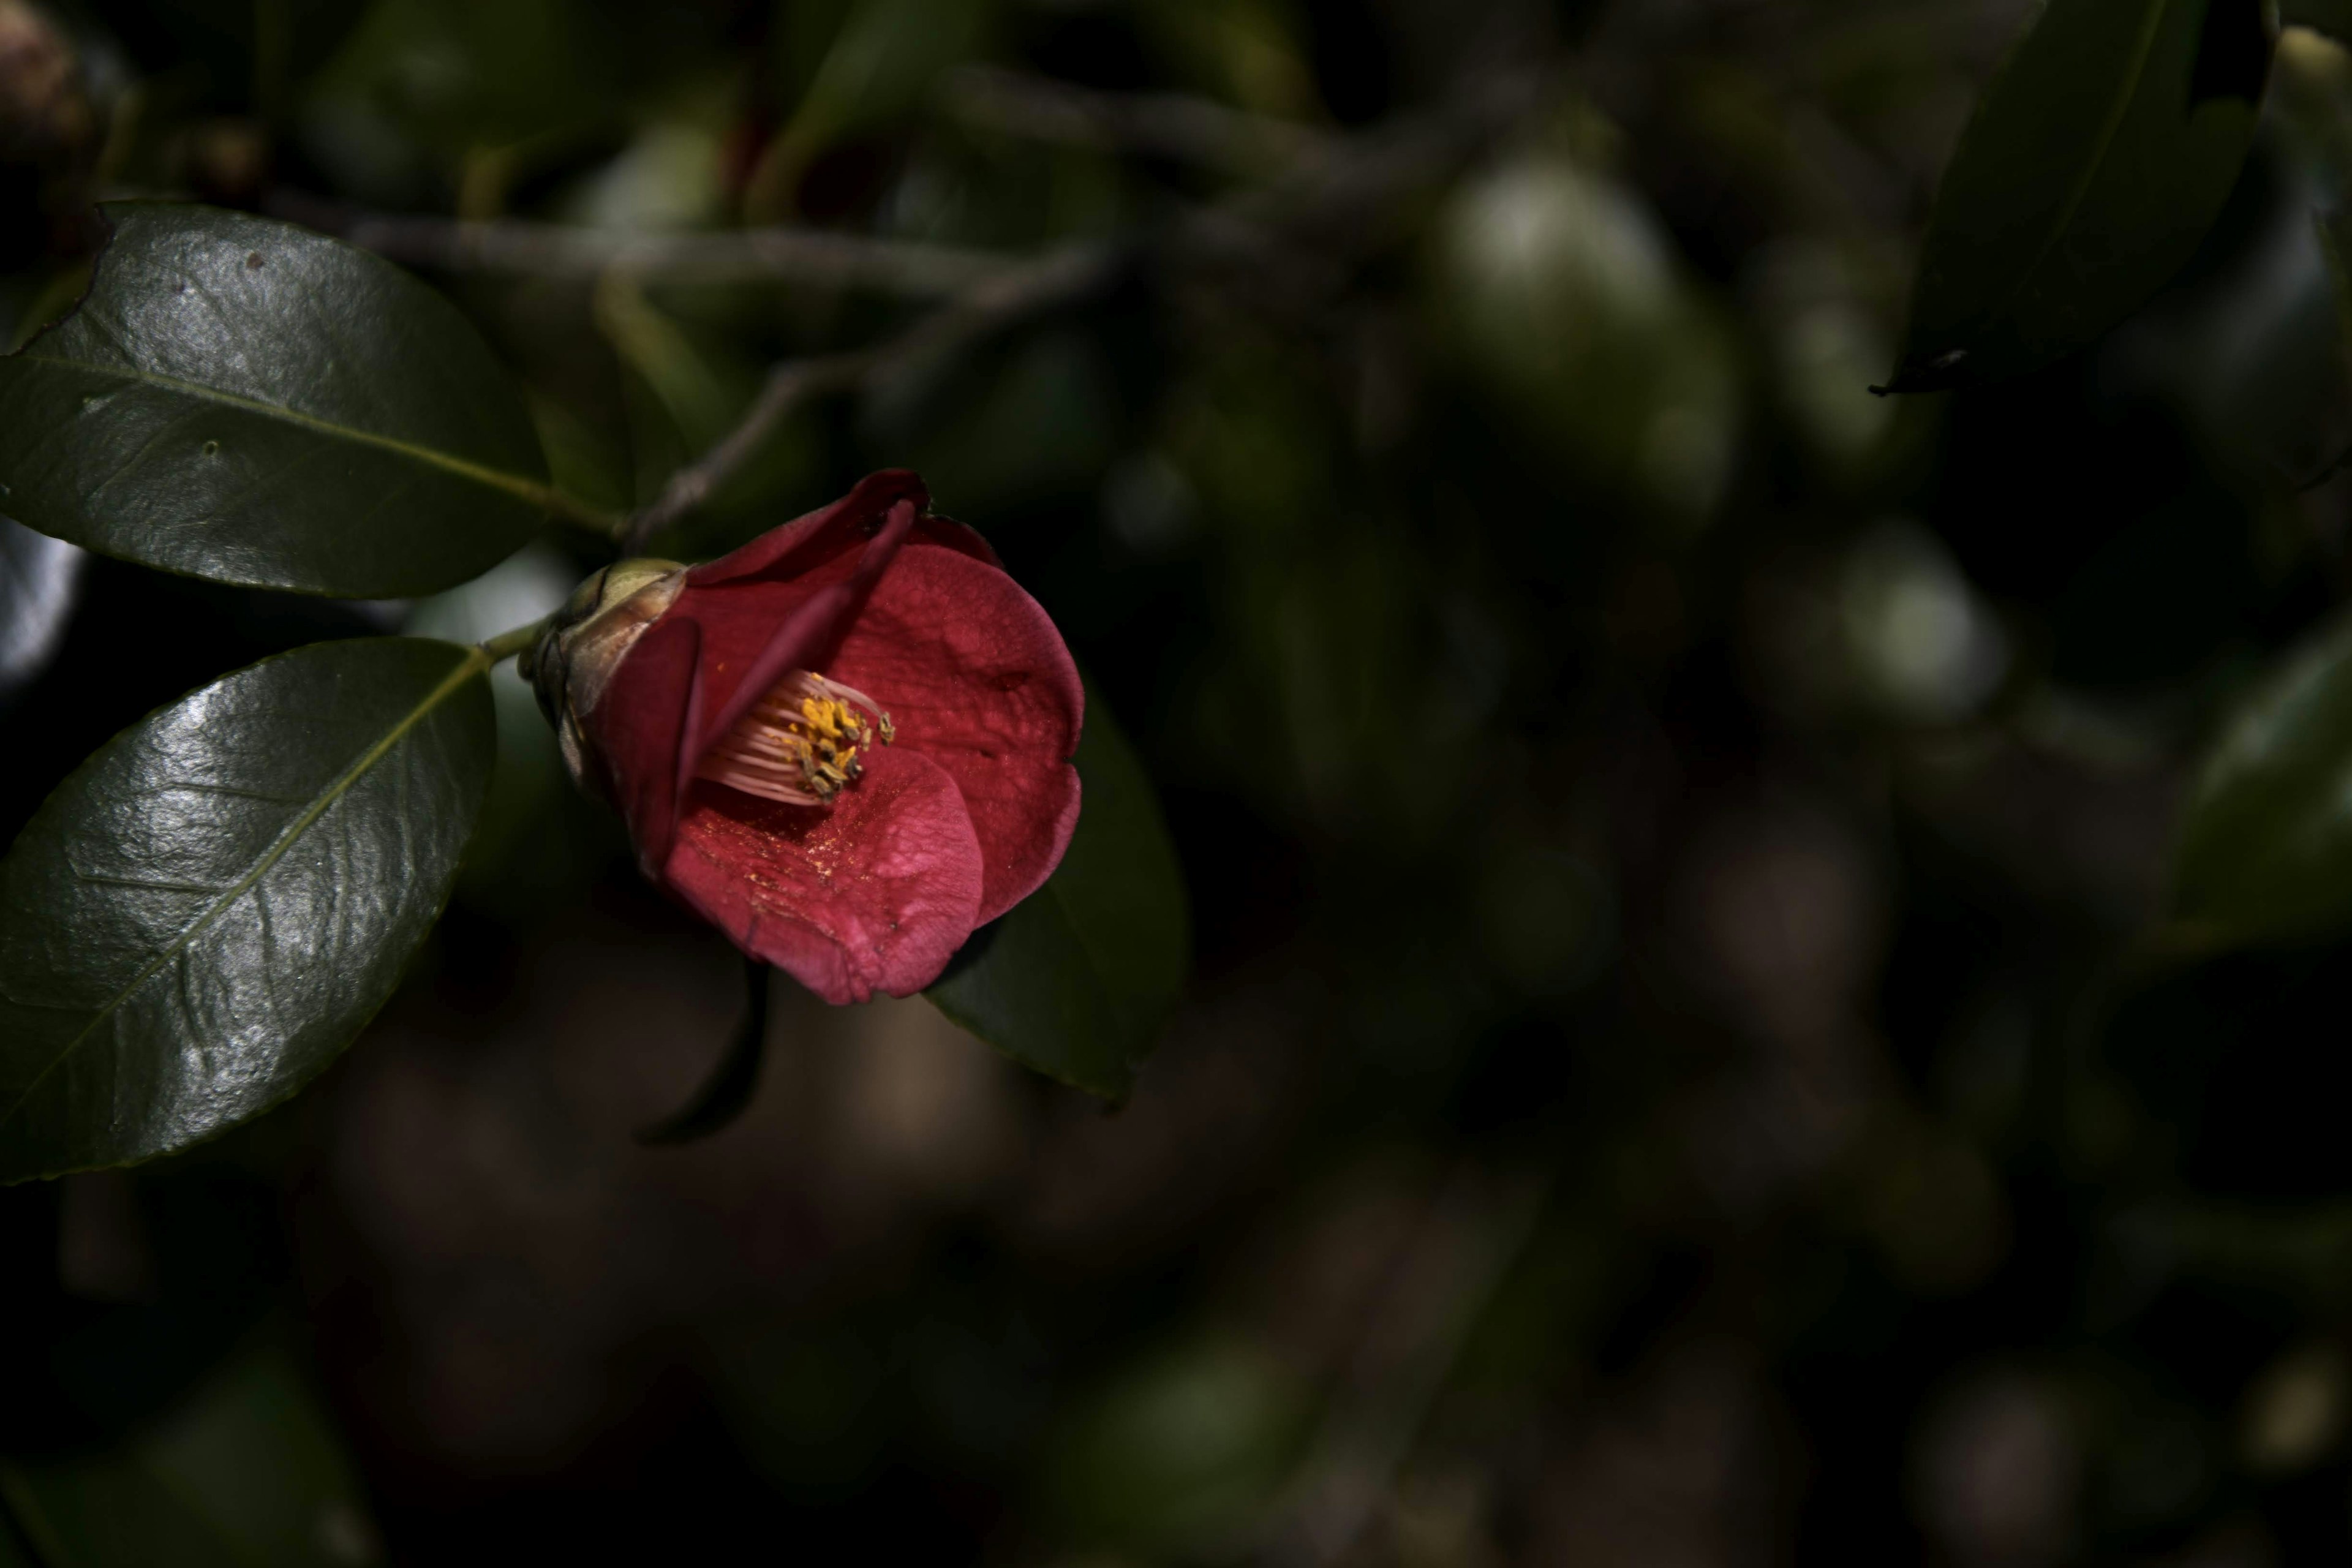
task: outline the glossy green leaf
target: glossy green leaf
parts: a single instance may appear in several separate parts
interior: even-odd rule
[[[349,596],[414,596],[468,580],[515,550],[556,505],[529,411],[480,337],[447,300],[368,253],[284,224],[198,206],[121,203],[107,208],[115,228],[81,307],[0,363],[0,509],[26,525],[102,553],[217,581]]]
[[[34,1463],[0,1464],[0,1503],[43,1568],[341,1568],[380,1561],[383,1550],[331,1422],[286,1352],[267,1347],[238,1358],[170,1415],[109,1452]]]
[[[276,1105],[322,1068],[385,1001],[446,901],[491,773],[496,737],[482,656],[471,649],[411,638],[316,645],[240,670],[121,733],[79,767],[42,806],[0,866],[0,1182],[135,1162],[188,1145]]]
[[[2200,937],[2228,942],[2292,936],[2352,920],[2352,623],[2346,623],[2302,651],[2240,703],[2210,752],[2186,806],[2174,869],[2174,918]]]
[[[955,1022],[1024,1064],[1060,1081],[1116,1100],[1125,1098],[1138,1066],[1157,1042],[1189,969],[1189,914],[1182,875],[1147,773],[1104,704],[1091,694],[1076,762],[1084,792],[1080,820],[1062,865],[1039,892],[976,935],[928,994]]]
[[[2220,213],[2251,146],[2277,32],[2268,0],[2051,0],[1990,83],[1944,178],[1925,242],[1907,339],[1889,391],[1928,391],[1994,381],[2031,371],[2086,345],[2148,300],[2186,264]]]

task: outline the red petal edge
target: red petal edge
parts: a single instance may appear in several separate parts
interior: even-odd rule
[[[1063,858],[1080,811],[1080,784],[1072,763],[1083,721],[1084,689],[1073,659],[1045,610],[1004,573],[960,553],[918,545],[902,552],[847,633],[824,672],[871,696],[898,727],[895,751],[916,750],[946,770],[961,791],[978,837],[986,874],[978,921],[992,921],[1040,888]]]
[[[870,538],[882,519],[900,501],[910,501],[919,514],[928,506],[929,493],[921,479],[909,470],[890,468],[866,477],[841,500],[771,530],[730,553],[688,570],[688,586],[710,585],[758,577],[782,578],[801,575]]]

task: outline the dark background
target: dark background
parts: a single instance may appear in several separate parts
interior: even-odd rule
[[[377,212],[688,230],[773,221],[1011,252],[1131,236],[1110,286],[803,415],[665,552],[713,553],[888,465],[914,466],[1043,601],[1151,764],[1192,888],[1197,971],[1181,1013],[1123,1111],[1026,1076],[917,1001],[830,1012],[779,984],[761,1093],[742,1123],[683,1152],[631,1140],[700,1080],[741,1004],[726,947],[639,885],[599,810],[572,795],[520,687],[502,691],[502,773],[457,902],[403,994],[324,1082],[257,1125],[154,1166],[0,1191],[0,1452],[22,1477],[106,1463],[258,1346],[321,1401],[365,1508],[313,1534],[318,1562],[827,1560],[1023,1563],[2274,1564],[2352,1553],[2352,1224],[2341,946],[2148,963],[2177,804],[2214,718],[2266,661],[2320,626],[2347,586],[2346,384],[2310,208],[2335,203],[2352,134],[2352,57],[2305,32],[2286,37],[2258,151],[2208,247],[2169,293],[2097,347],[2021,384],[1881,402],[1934,182],[1984,78],[2026,13],[2019,0],[705,0],[0,3],[0,320],[20,338],[74,298],[91,193],[183,195],[336,226]],[[885,289],[579,279],[424,268],[476,318],[529,390],[563,487],[625,509],[728,428],[773,359],[872,341],[924,308]],[[477,637],[530,619],[604,557],[554,533],[477,586],[420,606],[295,601],[88,561],[60,641],[16,655],[0,723],[0,836],[102,739],[158,704],[275,649],[402,626]],[[1249,208],[1247,193],[1437,127],[1441,156],[1378,158],[1368,198]],[[1240,203],[1248,243],[1205,260],[1168,237],[1212,203]]]

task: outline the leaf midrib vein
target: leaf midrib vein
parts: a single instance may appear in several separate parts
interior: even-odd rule
[[[389,451],[541,506],[553,505],[551,488],[521,476],[477,463],[437,449],[308,415],[298,410],[139,368],[109,365],[90,361],[20,351],[15,357],[23,362],[43,363],[154,387],[269,418],[330,437]]]
[[[256,886],[312,826],[370,770],[383,761],[404,738],[467,681],[489,667],[489,658],[477,647],[435,689],[351,765],[318,793],[242,879],[226,889],[96,1011],[83,1028],[42,1068],[0,1116],[0,1127],[14,1121],[49,1076],[75,1054],[109,1018],[168,964],[188,950],[198,936]]]
[[[2038,273],[2063,239],[2103,169],[2123,122],[2138,94],[2157,37],[2171,0],[2152,0],[2120,89],[2109,109],[2093,151],[2035,255],[1989,313],[1996,319],[2004,315]]]

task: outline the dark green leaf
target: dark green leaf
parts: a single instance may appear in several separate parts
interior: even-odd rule
[[[1115,1100],[1123,1099],[1142,1059],[1155,1045],[1189,969],[1189,917],[1182,876],[1148,776],[1104,704],[1092,692],[1076,762],[1084,790],[1080,820],[1061,868],[1038,893],[976,935],[928,994],[955,1022],[1024,1064],[1058,1080]]]
[[[82,306],[0,363],[0,509],[29,526],[110,555],[217,581],[351,596],[412,596],[469,580],[524,542],[554,503],[534,428],[522,401],[475,330],[440,296],[376,257],[281,223],[197,206],[124,203],[107,209],[116,227]]]
[[[39,1562],[56,1568],[328,1568],[380,1560],[381,1549],[350,1465],[325,1414],[284,1352],[265,1348],[237,1360],[173,1414],[111,1451],[68,1460],[13,1465],[0,1460],[0,1500]]]
[[[446,900],[489,777],[496,738],[482,657],[470,649],[411,638],[317,645],[238,671],[122,732],[85,763],[43,805],[0,866],[0,1182],[135,1162],[195,1142],[282,1101],[344,1047],[388,996]]]
[[[2335,925],[2352,916],[2352,623],[2347,623],[2303,651],[2256,689],[2232,714],[2207,760],[2187,806],[2175,864],[2174,918],[2206,940],[2233,942],[2290,936]]]
[[[2154,296],[2189,259],[2221,211],[2252,143],[2276,33],[2266,0],[2051,0],[1988,88],[1942,184],[1924,247],[1908,336],[1890,391],[1927,391],[1984,383],[2029,372],[2086,345]]]

